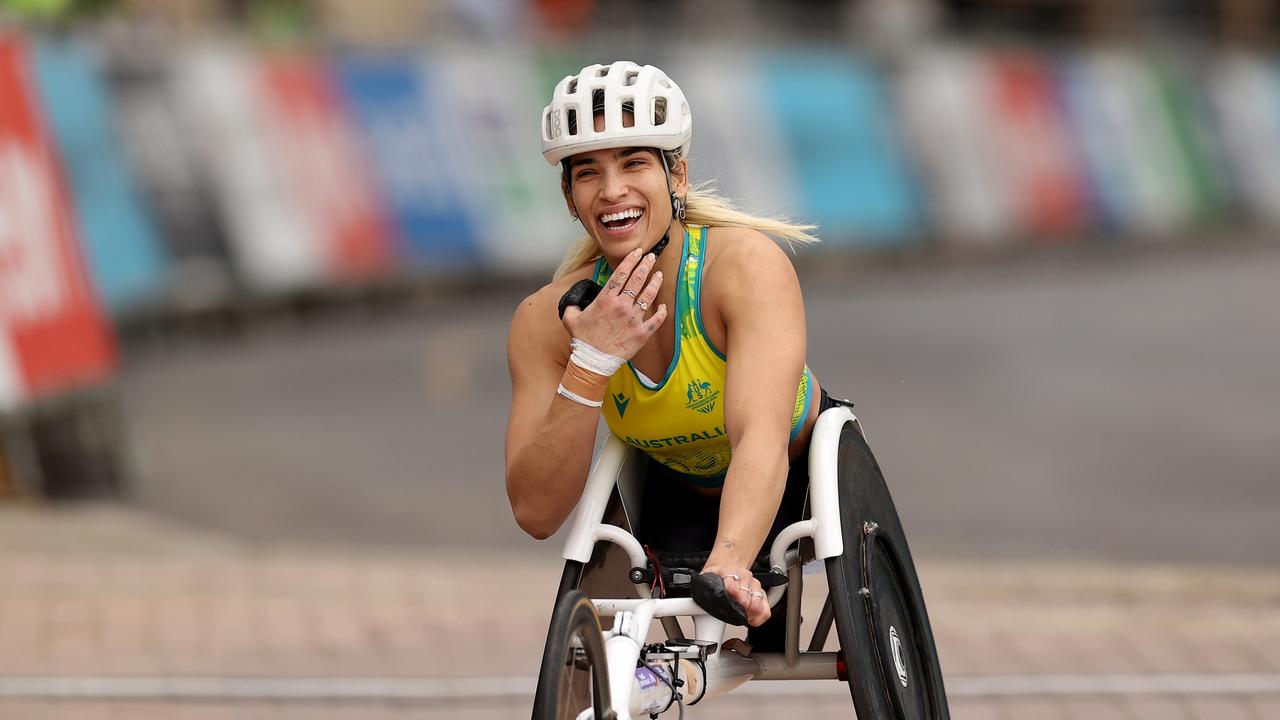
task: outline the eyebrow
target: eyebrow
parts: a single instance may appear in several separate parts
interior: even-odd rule
[[[623,159],[635,154],[649,152],[653,149],[644,147],[630,147],[622,150],[614,155],[614,159]],[[577,158],[571,161],[569,166],[571,170],[583,165],[595,164],[594,158],[583,158]]]

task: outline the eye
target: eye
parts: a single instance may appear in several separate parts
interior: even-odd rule
[[[646,161],[642,158],[633,158],[626,161],[625,167],[630,168],[640,167],[646,164]]]
[[[579,180],[587,178],[594,176],[595,171],[590,169],[582,169],[577,171],[574,176],[575,180]]]

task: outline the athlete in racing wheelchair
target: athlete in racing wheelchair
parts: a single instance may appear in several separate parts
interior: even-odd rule
[[[797,245],[816,241],[806,226],[746,215],[712,193],[689,185],[687,155],[693,126],[689,106],[680,88],[656,67],[619,62],[588,67],[560,81],[542,117],[542,153],[551,165],[559,164],[565,203],[587,232],[568,252],[552,282],[520,303],[511,326],[508,349],[513,398],[506,443],[506,485],[518,525],[536,538],[551,536],[578,506],[535,704],[536,717],[614,717],[608,694],[629,696],[619,712],[654,712],[651,690],[661,677],[667,703],[694,704],[731,673],[744,679],[823,677],[847,679],[859,717],[947,718],[945,694],[919,584],[892,501],[848,402],[831,398],[805,363],[806,332],[802,297],[793,266],[769,234]],[[798,649],[800,564],[813,557],[825,560],[830,594],[804,662]],[[629,637],[632,648],[608,658],[634,664],[641,691],[622,681],[604,682],[596,610],[615,615],[614,637]],[[627,597],[692,597],[697,605],[602,600],[605,587],[621,578]],[[724,622],[749,625],[745,645],[735,645],[732,656],[754,664],[744,670],[720,645]],[[589,474],[598,422],[602,414],[612,436]],[[668,643],[642,647],[651,618],[660,618]],[[695,639],[685,640],[674,609],[695,617]],[[574,706],[574,671],[585,670],[587,696]],[[834,621],[841,653],[819,653]],[[610,548],[627,563],[610,572]],[[586,597],[579,592],[597,579],[606,584]]]

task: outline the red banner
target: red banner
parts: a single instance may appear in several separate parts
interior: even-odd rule
[[[388,219],[375,191],[373,175],[360,150],[355,133],[343,110],[333,76],[322,62],[304,55],[278,55],[266,58],[262,65],[268,144],[299,204],[323,237],[331,278],[356,279],[384,274],[391,266],[392,250]]]
[[[1057,93],[1056,83],[1052,68],[1048,62],[1031,56],[1008,54],[992,62],[996,112],[1002,162],[1021,225],[1028,230],[1047,235],[1068,234],[1082,229],[1086,222],[1087,204],[1084,181]]]
[[[28,89],[30,75],[25,43],[19,38],[0,33],[0,409],[53,392],[102,382],[112,374],[116,363],[115,349],[109,327],[89,285],[76,239],[70,204],[40,111]]]

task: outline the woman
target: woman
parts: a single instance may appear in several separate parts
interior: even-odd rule
[[[520,303],[511,325],[508,350],[513,397],[506,441],[506,486],[518,525],[540,540],[554,534],[573,509],[585,485],[600,415],[615,435],[649,455],[643,514],[646,545],[672,552],[711,551],[704,571],[720,574],[730,595],[746,609],[750,626],[759,626],[772,616],[765,595],[749,568],[779,529],[801,517],[807,485],[807,446],[817,414],[831,403],[805,364],[806,330],[800,286],[788,257],[765,233],[796,243],[816,242],[806,227],[748,216],[710,193],[689,187],[687,156],[692,127],[688,104],[677,86],[658,68],[618,62],[591,66],[560,81],[542,117],[543,154],[551,165],[561,164],[561,187],[570,213],[587,232],[567,254],[552,282]],[[595,279],[603,289],[585,310],[570,306],[557,315],[562,294],[584,279]],[[747,641],[781,650],[781,623],[774,622],[767,634],[754,627]]]

